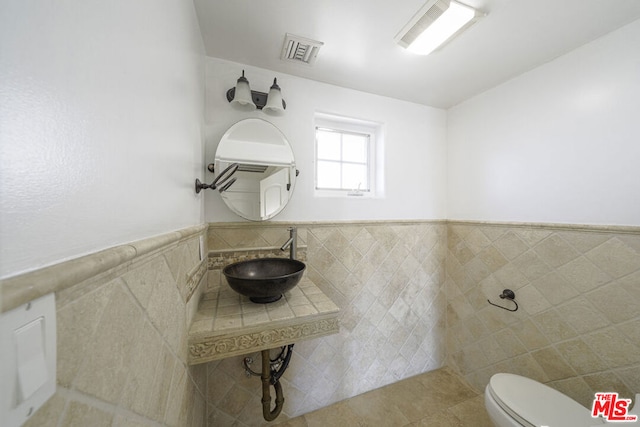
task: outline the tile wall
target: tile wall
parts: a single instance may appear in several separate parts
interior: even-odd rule
[[[186,333],[206,279],[206,260],[200,260],[199,238],[206,233],[205,226],[194,228],[115,248],[2,282],[3,294],[12,295],[11,289],[19,291],[39,277],[48,277],[35,283],[48,283],[56,293],[57,325],[57,390],[53,397],[26,422],[25,427],[62,426],[204,426],[206,422],[206,368],[186,365]],[[95,268],[112,255],[119,261],[112,267],[97,273]],[[86,278],[78,283],[72,282],[80,270]]]
[[[548,384],[590,408],[596,391],[616,391],[628,398],[640,391],[640,229],[619,227],[585,227],[541,225],[510,225],[449,222],[446,260],[447,324],[447,364],[463,375],[473,387],[482,390],[494,372],[518,373]],[[512,307],[509,302],[498,297],[505,287],[515,291],[519,311],[512,313],[489,305],[486,299]]]
[[[290,366],[282,378],[285,400],[284,408],[278,422],[423,372],[442,367],[445,361],[445,324],[444,261],[446,253],[446,226],[444,222],[380,222],[346,223],[298,223],[299,246],[306,247],[307,276],[340,307],[340,334],[296,344]],[[207,397],[210,426],[239,425],[262,425],[261,385],[259,377],[247,377],[242,366],[242,356],[209,363]],[[242,248],[271,248],[281,246],[288,238],[287,224],[267,223],[210,224],[208,245],[211,251],[238,250]],[[220,272],[217,268],[209,271],[209,287],[220,286]],[[256,361],[255,370],[260,370],[260,357],[257,353],[252,355]]]
[[[589,407],[595,391],[617,391],[627,398],[640,389],[640,228],[418,221],[414,222],[297,223],[301,256],[306,256],[307,276],[341,308],[341,334],[299,343],[282,382],[286,403],[278,422],[447,364],[480,392],[494,372],[515,372],[549,384]],[[224,223],[201,227],[119,247],[1,282],[4,310],[35,297],[27,283],[40,283],[43,290],[56,291],[58,324],[58,388],[52,399],[30,419],[26,426],[143,425],[153,426],[262,425],[260,379],[245,376],[240,357],[190,367],[186,365],[186,334],[202,292],[222,284],[215,260],[200,260],[199,237],[207,233],[209,250],[240,253],[247,248],[272,251],[288,239],[287,223]],[[487,300],[509,304],[497,297],[505,287],[515,291],[520,310],[513,313],[488,305]]]

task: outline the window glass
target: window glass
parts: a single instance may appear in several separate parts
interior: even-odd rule
[[[343,167],[342,189],[361,190],[363,191],[368,190],[368,186],[367,171],[366,165],[355,164],[351,164],[345,163]]]
[[[318,129],[317,134],[318,141],[322,141],[317,146],[317,155],[318,159],[337,160],[339,161],[341,157],[341,134],[339,133],[326,130]]]
[[[375,184],[375,142],[381,125],[361,120],[329,115],[317,112],[316,117],[315,144],[315,183],[316,195],[325,196],[373,196]]]
[[[344,132],[335,129],[327,130],[318,128],[316,133],[317,159],[317,167],[316,188],[323,189],[369,191],[368,168],[369,135]]]
[[[365,163],[367,162],[367,153],[368,135],[362,135],[344,134],[343,136],[342,155],[342,161]]]
[[[317,188],[334,189],[339,189],[341,181],[341,166],[339,162],[335,162],[323,161],[319,160],[317,164],[318,175],[317,180]]]

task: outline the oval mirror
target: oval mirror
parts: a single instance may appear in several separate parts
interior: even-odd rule
[[[235,182],[220,193],[226,204],[233,212],[246,219],[260,221],[272,218],[284,209],[292,194],[297,173],[292,149],[284,134],[270,122],[256,118],[251,118],[240,121],[229,128],[222,137],[216,151],[215,160],[215,171],[222,171],[234,163],[238,163],[238,169],[233,175]]]

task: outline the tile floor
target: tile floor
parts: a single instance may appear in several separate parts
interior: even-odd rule
[[[417,376],[362,394],[276,425],[283,427],[348,426],[420,426],[451,427],[456,426],[493,427],[484,408],[483,394],[479,394],[471,389],[462,379],[447,368],[443,368]]]

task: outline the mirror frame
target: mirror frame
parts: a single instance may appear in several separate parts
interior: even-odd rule
[[[241,164],[234,176],[236,182],[220,194],[229,209],[242,218],[253,221],[265,221],[273,218],[284,209],[292,197],[298,173],[292,148],[284,133],[271,122],[258,118],[248,118],[237,122],[227,129],[218,144],[214,160],[215,170],[221,170],[233,163]],[[257,173],[264,174],[260,178]]]

